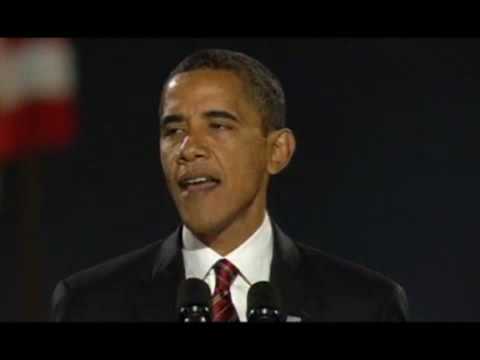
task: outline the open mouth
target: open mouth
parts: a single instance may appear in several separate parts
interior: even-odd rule
[[[210,176],[198,176],[194,177],[186,177],[180,180],[178,183],[181,189],[188,192],[192,192],[209,190],[214,188],[220,184],[220,180]]]

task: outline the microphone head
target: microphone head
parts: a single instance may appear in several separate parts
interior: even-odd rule
[[[252,285],[247,296],[247,315],[248,321],[257,322],[278,322],[282,321],[282,307],[280,297],[276,289],[268,281],[261,281]]]
[[[209,286],[202,280],[195,278],[190,278],[183,281],[178,288],[177,299],[177,310],[180,322],[206,322],[211,320],[211,295]]]

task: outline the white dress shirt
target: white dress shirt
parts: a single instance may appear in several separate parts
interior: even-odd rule
[[[240,321],[245,322],[246,318],[247,294],[250,286],[259,281],[269,281],[270,277],[270,268],[273,255],[273,244],[272,227],[268,213],[265,213],[263,222],[256,232],[238,247],[224,257],[219,254],[196,238],[194,234],[185,226],[182,227],[182,237],[183,247],[182,252],[184,261],[186,278],[198,278],[203,280],[210,286],[212,296],[215,288],[215,272],[212,266],[219,260],[225,258],[237,267],[239,274],[231,285],[230,291],[233,304],[237,312]]]

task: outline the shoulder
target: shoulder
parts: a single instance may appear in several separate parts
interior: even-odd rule
[[[158,241],[143,247],[107,260],[101,263],[71,275],[63,281],[71,289],[80,289],[90,287],[109,286],[114,285],[119,282],[124,282],[136,277],[145,275],[152,271],[153,264],[156,251],[159,247],[162,241]]]
[[[359,264],[309,246],[301,243],[297,243],[298,248],[302,256],[302,260],[312,274],[312,276],[318,275],[328,281],[330,279],[340,279],[354,289],[357,285],[364,289],[365,286],[377,288],[391,288],[397,286],[396,282],[383,274]]]
[[[406,294],[402,286],[390,277],[361,265],[297,242],[298,249],[300,253],[305,272],[304,273],[310,288],[316,295],[321,296],[335,306],[345,304],[344,312],[349,313],[347,308],[364,308],[363,314],[367,314],[369,308],[372,312],[371,316],[376,318],[405,320],[408,306]]]
[[[122,302],[129,297],[128,292],[134,290],[141,280],[151,276],[157,252],[164,240],[160,240],[144,247],[107,260],[99,264],[73,274],[62,280],[57,284],[52,294],[50,319],[56,321],[63,321],[72,318],[83,318],[84,315],[80,316],[75,312],[87,312],[83,309],[88,307],[89,312],[105,313],[105,304],[113,308],[122,306]]]

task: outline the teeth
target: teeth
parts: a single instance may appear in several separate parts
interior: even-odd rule
[[[186,181],[185,182],[185,183],[190,184],[196,184],[204,182],[209,181],[209,179],[205,177],[197,177],[199,178],[190,179]]]

